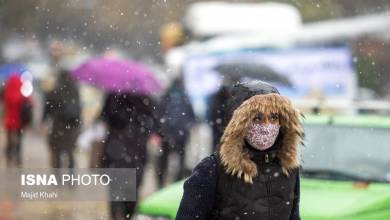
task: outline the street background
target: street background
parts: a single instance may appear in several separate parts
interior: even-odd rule
[[[177,180],[175,170],[183,168],[183,179],[198,161],[212,152],[214,141],[211,127],[207,125],[210,96],[223,84],[213,71],[218,65],[228,61],[242,62],[246,60],[263,61],[280,77],[275,84],[305,113],[336,113],[347,114],[368,113],[389,115],[390,109],[390,2],[385,0],[315,0],[271,1],[259,0],[243,1],[233,0],[220,3],[232,3],[231,8],[237,11],[231,21],[241,22],[237,3],[282,3],[288,5],[286,12],[277,18],[271,14],[269,18],[254,15],[253,30],[235,30],[226,22],[216,19],[227,15],[213,11],[208,18],[205,12],[204,23],[197,10],[193,3],[207,3],[211,1],[181,0],[38,0],[34,1],[18,0],[0,0],[0,66],[17,64],[24,68],[17,74],[28,73],[31,85],[29,92],[33,105],[33,118],[29,127],[22,131],[21,168],[51,168],[50,149],[47,137],[51,127],[42,125],[46,93],[54,89],[59,69],[66,69],[83,83],[77,84],[80,93],[81,115],[80,136],[74,150],[76,168],[89,168],[92,154],[92,140],[95,136],[95,124],[104,105],[104,100],[112,90],[86,83],[74,70],[97,57],[106,59],[131,60],[146,67],[159,87],[149,95],[156,100],[161,100],[177,79],[182,80],[181,94],[187,94],[194,113],[190,127],[183,149],[168,157],[168,173],[161,187],[156,173],[159,168],[159,157],[166,151],[161,146],[162,139],[155,134],[147,141],[147,157],[142,185],[139,190],[139,202],[160,188]],[[30,202],[4,201],[0,200],[0,220],[50,219],[110,219],[110,204],[103,202]],[[7,128],[0,127],[0,169],[7,169]],[[0,74],[1,94],[6,86],[9,73],[4,70],[4,76]],[[5,103],[1,102],[0,121],[4,125]],[[178,158],[186,152],[184,165]],[[216,12],[215,25],[210,21]],[[283,21],[283,16],[291,18],[290,22]],[[310,77],[303,74],[310,71]],[[319,65],[309,66],[311,62]],[[293,67],[291,63],[300,63]]]

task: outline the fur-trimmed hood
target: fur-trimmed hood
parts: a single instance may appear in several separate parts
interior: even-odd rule
[[[245,182],[252,183],[252,179],[258,175],[257,165],[251,159],[251,155],[245,147],[244,149],[246,130],[252,120],[260,113],[267,115],[273,113],[278,114],[280,125],[280,132],[281,138],[280,145],[277,151],[277,156],[280,162],[284,174],[289,175],[289,172],[299,167],[300,161],[298,150],[298,146],[302,141],[304,133],[299,119],[300,115],[298,110],[294,107],[288,99],[278,94],[273,93],[262,95],[255,95],[245,101],[235,110],[231,119],[225,129],[220,143],[219,154],[222,163],[226,172],[239,178],[243,178]]]

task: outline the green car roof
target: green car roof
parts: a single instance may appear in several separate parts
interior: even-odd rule
[[[384,183],[370,183],[367,188],[361,188],[355,187],[355,182],[326,180],[310,179],[302,178],[301,183],[301,194],[300,209],[302,219],[309,220],[323,220],[327,219],[350,220],[373,220],[390,219],[390,184]],[[174,219],[179,206],[183,191],[183,181],[173,184],[153,194],[140,203],[138,207],[138,212],[145,215],[168,217]],[[303,120],[303,124],[318,125],[324,125],[329,124],[337,126],[365,127],[382,128],[390,128],[390,117],[386,116],[363,115],[345,116],[336,116],[322,115],[318,116],[308,115]]]
[[[301,194],[300,209],[302,219],[315,220],[335,219],[346,220],[359,220],[390,219],[390,185],[385,183],[372,183],[366,188],[362,188],[356,187],[356,183],[327,180],[306,179],[302,178],[301,187]]]
[[[367,127],[386,128],[390,128],[390,116],[370,115],[337,115],[331,116],[333,115],[309,115],[304,117],[301,121],[305,124],[317,124],[321,125],[328,124],[343,126],[348,126]]]

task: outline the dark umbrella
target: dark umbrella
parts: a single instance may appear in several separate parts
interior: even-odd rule
[[[291,87],[292,83],[288,79],[288,78],[275,71],[269,67],[264,65],[254,63],[236,62],[230,63],[224,63],[217,66],[213,69],[218,72],[224,77],[225,81],[232,82],[236,82],[243,78],[257,79],[262,81],[269,82],[278,83],[285,86]]]

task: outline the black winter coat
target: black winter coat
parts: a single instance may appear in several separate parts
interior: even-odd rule
[[[184,194],[175,220],[205,220],[218,219],[218,214],[220,219],[224,219],[217,213],[216,215],[216,205],[221,203],[218,198],[218,180],[221,175],[221,169],[217,168],[220,166],[217,154],[212,154],[212,155],[204,159],[195,167],[191,176],[184,182]],[[300,180],[298,172],[295,177],[294,198],[292,204],[286,204],[292,206],[291,211],[288,215],[288,220],[299,220],[300,218],[299,210],[300,190]],[[247,219],[251,219],[249,215]]]

